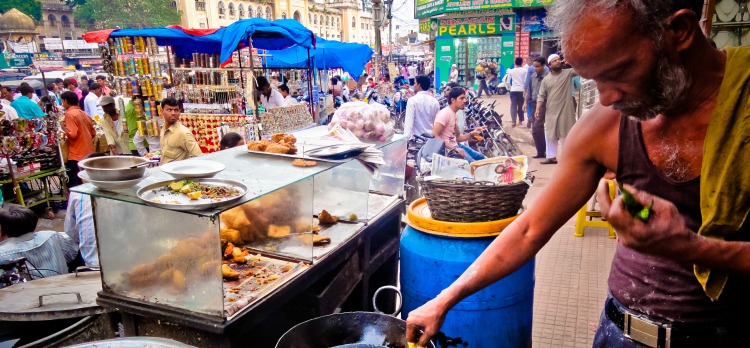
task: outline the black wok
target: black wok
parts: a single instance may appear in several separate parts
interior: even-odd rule
[[[324,316],[312,319],[297,325],[285,333],[277,343],[276,348],[379,348],[383,347],[394,348],[408,348],[406,337],[406,322],[393,316],[381,313],[365,312],[347,312]],[[388,289],[397,291],[400,298],[400,293],[397,288],[388,286],[378,289],[374,295],[373,302],[381,290]],[[430,343],[427,348],[434,348],[434,344]],[[394,315],[400,312],[399,306]]]

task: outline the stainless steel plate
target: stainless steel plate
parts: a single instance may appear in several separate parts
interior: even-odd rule
[[[194,159],[187,159],[189,160],[176,161],[161,165],[160,168],[163,172],[168,174],[178,179],[197,178],[207,178],[212,177],[225,169],[225,165],[219,162],[206,160]]]
[[[248,190],[246,186],[239,182],[224,179],[208,178],[202,178],[200,179],[192,179],[192,181],[200,184],[229,187],[239,190],[241,194],[235,197],[220,199],[210,199],[200,198],[196,200],[192,200],[184,194],[170,190],[162,190],[162,188],[167,187],[170,183],[179,180],[170,180],[152,184],[144,187],[138,190],[137,196],[146,203],[153,206],[166,209],[186,211],[199,210],[205,210],[213,208],[239,200],[246,194]]]
[[[120,190],[129,188],[136,185],[142,180],[150,176],[151,172],[147,168],[142,177],[130,180],[118,181],[103,181],[91,180],[85,170],[78,173],[79,178],[92,184],[100,189],[105,190]]]

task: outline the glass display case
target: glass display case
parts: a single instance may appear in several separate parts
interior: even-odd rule
[[[222,163],[227,167],[214,177],[239,182],[248,187],[248,192],[236,202],[214,209],[199,211],[177,211],[150,206],[136,196],[141,187],[163,182],[165,186],[176,180],[158,168],[150,168],[151,175],[132,188],[115,191],[103,191],[88,183],[71,190],[92,196],[95,224],[104,293],[157,306],[167,306],[212,317],[229,319],[301,273],[309,270],[315,261],[355,234],[358,229],[367,223],[369,190],[372,179],[368,169],[356,160],[333,163],[319,161],[315,167],[296,167],[291,165],[293,158],[249,153],[241,147],[200,156],[200,160],[209,160]],[[336,224],[326,224],[316,218],[325,210],[332,215],[345,220]]]
[[[407,155],[407,140],[405,135],[401,134],[397,134],[389,141],[379,146],[379,149],[383,152],[384,156],[385,165],[381,165],[378,169],[372,176],[370,182],[370,191],[386,195],[399,196],[403,197],[404,193],[405,171]]]

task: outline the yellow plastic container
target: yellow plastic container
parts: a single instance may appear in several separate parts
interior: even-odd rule
[[[407,212],[406,223],[413,228],[425,233],[444,236],[460,238],[471,238],[497,236],[512,222],[516,219],[518,215],[508,218],[500,220],[485,222],[468,222],[470,223],[438,221],[432,218],[425,198],[420,198],[409,205]]]

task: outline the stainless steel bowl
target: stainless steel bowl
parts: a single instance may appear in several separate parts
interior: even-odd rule
[[[130,167],[141,164],[148,163],[147,159],[139,157],[127,156],[106,156],[86,159],[79,162],[78,164],[81,169],[85,170],[91,180],[102,181],[121,181],[137,179],[143,177],[145,172],[146,166],[131,168]]]

